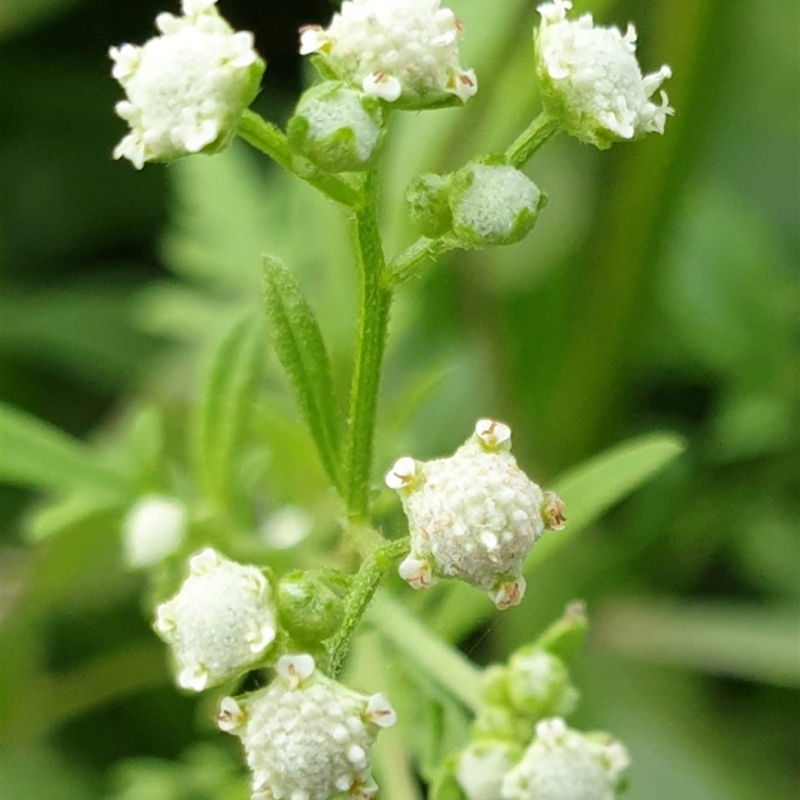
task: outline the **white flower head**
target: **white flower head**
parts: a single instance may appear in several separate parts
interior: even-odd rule
[[[624,36],[618,28],[594,26],[591,14],[584,14],[576,20],[567,20],[567,11],[573,6],[569,0],[554,0],[538,7],[542,20],[536,36],[537,67],[545,109],[560,120],[565,130],[575,137],[603,149],[618,141],[638,138],[649,132],[663,133],[667,115],[674,113],[664,92],[660,91],[660,102],[654,102],[652,96],[671,75],[670,67],[663,66],[655,73],[643,76],[636,57],[636,31],[630,24]]]
[[[477,92],[477,80],[473,71],[463,69],[459,62],[458,43],[462,36],[462,26],[449,8],[440,8],[440,0],[345,0],[326,30],[313,25],[301,29],[301,54],[319,53],[331,71],[339,77],[360,87],[365,93],[406,108],[426,108],[449,104],[454,101],[465,102]]]
[[[130,124],[131,132],[123,138],[114,150],[114,158],[128,158],[138,170],[148,161],[165,161],[201,151],[214,153],[225,146],[235,133],[236,124],[242,112],[255,97],[265,66],[253,47],[253,35],[249,32],[236,32],[218,13],[215,0],[183,0],[183,17],[162,12],[156,19],[156,26],[160,33],[140,47],[128,44],[110,48],[109,54],[114,63],[111,74],[124,88],[128,98],[116,104],[116,113]]]
[[[535,738],[518,765],[507,774],[502,785],[502,797],[506,800],[615,800],[617,787],[629,762],[626,750],[622,745],[605,735],[583,734],[568,728],[561,718],[550,718],[537,724]]]
[[[283,656],[276,664],[276,679],[265,689],[238,699],[223,698],[216,722],[221,729],[238,736],[243,742],[248,764],[253,773],[253,798],[275,800],[326,800],[341,796],[361,800],[374,797],[378,788],[371,776],[371,748],[379,729],[395,724],[395,713],[383,695],[364,696],[345,687],[316,670],[313,657],[305,655]]]
[[[459,756],[456,767],[455,777],[468,800],[504,800],[501,791],[504,777],[519,760],[521,749],[513,743],[490,740],[485,740],[471,743]]]
[[[399,565],[400,576],[416,589],[426,588],[442,577],[458,578],[487,592],[498,608],[506,608],[521,601],[525,588],[522,566],[530,547],[546,528],[541,511],[544,499],[541,489],[524,474],[511,453],[511,432],[507,425],[489,420],[480,420],[472,437],[450,457],[418,463],[408,457],[401,458],[386,476],[386,484],[399,492],[409,524],[411,541],[410,555]]]
[[[151,566],[161,561],[176,551],[185,539],[187,520],[187,512],[185,506],[178,500],[168,497],[153,495],[140,499],[129,511],[123,523],[123,544],[126,562],[132,568],[137,569]]]
[[[260,662],[275,639],[277,631],[275,603],[272,586],[257,567],[242,565],[223,558],[210,547],[190,558],[190,574],[174,597],[158,606],[156,612],[155,631],[172,647],[180,669],[177,681],[181,687],[198,691],[222,683],[241,674]]]

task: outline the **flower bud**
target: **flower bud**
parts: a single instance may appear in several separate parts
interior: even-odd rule
[[[524,593],[523,562],[531,546],[545,529],[540,510],[544,499],[541,489],[522,472],[510,452],[511,432],[507,425],[489,420],[480,420],[472,437],[451,457],[427,462],[417,462],[407,457],[400,459],[386,477],[386,484],[399,492],[409,524],[411,544],[410,554],[400,566],[400,576],[415,588],[425,588],[444,576],[458,578],[485,591],[500,610],[518,604]]]
[[[375,796],[378,788],[371,776],[371,748],[379,729],[395,724],[395,713],[383,695],[363,696],[326,677],[316,670],[313,658],[309,655],[283,656],[277,662],[275,679],[269,687],[240,698],[223,698],[216,721],[221,730],[237,735],[243,741],[248,765],[253,772],[252,787],[254,800],[329,800],[334,797],[345,797],[362,800]]]
[[[333,173],[365,170],[371,165],[382,136],[382,114],[379,101],[359,91],[348,88],[342,83],[330,81],[320,84],[305,92],[299,102],[294,115],[289,121],[287,131],[290,143],[295,152],[306,157],[322,170]]]
[[[142,498],[130,509],[123,523],[123,543],[126,563],[132,568],[137,569],[151,566],[171,555],[180,547],[186,537],[187,511],[183,504],[174,498],[153,495]]]
[[[272,587],[261,571],[253,566],[245,566],[225,559],[210,547],[189,559],[190,573],[176,595],[156,608],[155,631],[172,647],[180,669],[177,681],[181,687],[198,691],[222,683],[241,674],[262,662],[277,634],[276,613]]]
[[[253,35],[248,32],[235,32],[216,10],[216,0],[182,0],[183,16],[162,13],[156,18],[156,26],[160,34],[139,47],[128,44],[111,48],[109,53],[114,63],[112,75],[124,88],[128,98],[116,104],[116,113],[130,124],[131,130],[114,149],[114,158],[128,158],[138,170],[148,161],[166,161],[197,152],[218,152],[233,138],[241,113],[255,98],[265,66],[253,47]]]
[[[469,745],[459,756],[456,769],[456,780],[466,796],[467,800],[504,800],[501,791],[504,777],[520,758],[522,751],[519,746],[507,742],[481,741]]]
[[[450,9],[440,7],[440,0],[345,0],[326,30],[317,25],[301,28],[301,54],[317,53],[326,77],[334,75],[368,94],[403,108],[421,109],[466,102],[477,90],[477,81],[473,70],[464,70],[459,63],[458,42],[462,35],[461,25]]]
[[[663,133],[667,115],[674,113],[664,92],[660,92],[660,105],[653,103],[651,97],[671,74],[669,67],[664,66],[657,72],[643,77],[636,56],[636,32],[631,24],[623,36],[618,28],[594,26],[591,14],[585,14],[576,20],[567,20],[567,11],[573,6],[569,0],[554,0],[537,8],[543,20],[535,36],[537,68],[545,110],[560,121],[566,132],[603,150],[616,141],[639,138],[649,132]]]
[[[511,704],[517,712],[536,719],[553,715],[566,716],[573,710],[578,698],[578,693],[570,681],[567,668],[563,661],[556,656],[529,646],[519,650],[509,659],[508,674],[508,693]]]
[[[442,176],[435,174],[424,174],[415,178],[410,185],[406,193],[406,200],[410,216],[412,221],[422,235],[432,238],[439,237],[452,229],[453,222],[449,202],[450,177]]]
[[[453,221],[453,230],[459,238],[473,246],[498,245],[512,244],[524,238],[535,224],[539,210],[546,204],[546,198],[532,181],[514,167],[504,164],[483,164],[473,163],[466,166],[455,175],[449,198]]]
[[[629,763],[627,752],[623,746],[606,735],[585,735],[568,728],[560,717],[540,721],[536,727],[536,735],[519,764],[508,773],[502,783],[502,798],[508,800],[614,800],[616,790]]]
[[[342,624],[344,617],[344,584],[335,585],[328,572],[319,570],[304,572],[298,571],[290,573],[282,578],[279,585],[279,604],[281,625],[296,643],[304,647],[313,647],[336,632]]]

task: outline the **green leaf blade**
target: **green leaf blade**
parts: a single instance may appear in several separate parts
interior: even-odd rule
[[[266,257],[264,263],[264,307],[275,351],[288,377],[298,406],[316,445],[324,469],[336,488],[341,490],[340,461],[340,446],[335,397],[327,353],[322,335],[314,315],[294,274],[275,258]]]
[[[195,425],[194,449],[198,476],[205,493],[223,509],[229,505],[233,491],[237,456],[247,428],[248,414],[251,408],[261,352],[258,326],[254,318],[248,315],[233,326],[222,339],[210,359],[204,381],[204,388]]]
[[[52,426],[24,412],[0,403],[0,480],[18,484],[51,489],[87,489],[113,495],[125,495],[129,488],[121,475],[104,465],[84,444]]]

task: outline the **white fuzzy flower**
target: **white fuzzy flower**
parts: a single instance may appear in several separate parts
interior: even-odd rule
[[[537,66],[545,109],[560,120],[565,130],[580,139],[601,148],[609,147],[613,142],[637,138],[649,132],[663,133],[667,116],[673,113],[665,93],[660,91],[660,103],[654,103],[651,98],[665,80],[671,76],[670,68],[664,65],[656,72],[643,77],[636,56],[636,31],[630,24],[624,36],[617,27],[595,27],[591,14],[584,14],[576,20],[567,20],[567,11],[573,6],[569,0],[554,0],[537,8],[543,20],[536,35]]]
[[[459,755],[455,775],[457,782],[469,800],[503,800],[501,790],[504,777],[512,768],[519,759],[521,750],[516,744],[490,740],[473,742]]]
[[[477,80],[473,71],[462,69],[459,63],[458,42],[462,35],[462,26],[449,8],[440,8],[440,0],[345,0],[326,30],[313,25],[301,29],[301,54],[319,53],[338,76],[359,86],[367,94],[411,108],[422,108],[445,104],[455,98],[465,103],[477,90]]]
[[[253,800],[326,800],[341,796],[361,800],[374,797],[378,788],[371,776],[371,748],[379,729],[395,724],[395,713],[383,695],[363,696],[326,677],[316,670],[313,658],[309,655],[283,656],[276,664],[277,677],[268,688],[240,698],[223,698],[216,722],[220,728],[241,738],[253,776]]]
[[[154,495],[142,498],[129,511],[123,523],[123,544],[126,562],[131,567],[136,569],[150,566],[157,563],[176,551],[182,543],[186,533],[187,513],[183,504],[176,499]]]
[[[386,477],[386,484],[399,492],[409,522],[411,545],[410,555],[400,565],[400,575],[414,588],[427,588],[440,577],[457,577],[487,592],[499,609],[520,603],[525,589],[522,566],[529,549],[546,527],[541,511],[544,500],[542,490],[523,473],[510,453],[511,431],[505,424],[480,419],[472,437],[451,457],[422,463],[408,457],[400,458]]]
[[[221,149],[233,135],[241,113],[255,97],[264,67],[253,46],[253,35],[249,32],[237,32],[218,14],[214,0],[183,0],[183,17],[162,12],[155,20],[160,34],[139,47],[128,44],[110,48],[109,54],[113,61],[112,75],[124,88],[128,98],[116,104],[116,113],[130,124],[131,132],[123,138],[114,150],[114,158],[128,158],[138,170],[148,161],[168,160],[200,151],[212,152]]]
[[[260,662],[276,635],[276,613],[272,588],[262,572],[253,566],[245,566],[223,558],[209,547],[190,559],[190,574],[174,597],[157,607],[155,629],[166,642],[171,645],[180,668],[178,683],[185,688],[199,691],[238,676]]]
[[[621,744],[604,735],[585,735],[568,728],[560,717],[539,722],[536,727],[536,737],[517,766],[507,774],[502,785],[502,797],[506,800],[615,800],[617,787],[629,762],[627,752]]]

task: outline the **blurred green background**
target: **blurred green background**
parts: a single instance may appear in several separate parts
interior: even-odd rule
[[[480,664],[498,660],[542,629],[575,596],[587,600],[594,627],[587,648],[573,666],[584,697],[575,724],[612,730],[633,752],[630,800],[789,800],[800,793],[798,354],[800,222],[800,13],[792,0],[632,0],[575,4],[608,24],[636,21],[644,69],[670,63],[675,77],[665,87],[677,112],[664,135],[602,153],[559,136],[526,169],[551,200],[529,240],[506,249],[450,256],[405,290],[394,313],[382,404],[375,477],[400,453],[424,458],[452,451],[482,414],[510,422],[520,463],[543,484],[618,442],[649,432],[670,431],[686,437],[686,451],[547,562],[531,582],[525,604],[467,636],[461,645]],[[125,127],[111,112],[120,92],[109,76],[108,45],[145,41],[161,3],[81,0],[4,0],[0,30],[2,81],[1,125],[2,400],[85,440],[114,463],[141,462],[141,430],[158,416],[164,431],[141,485],[158,488],[175,481],[207,351],[242,314],[258,307],[259,253],[278,254],[300,274],[328,339],[336,382],[346,389],[352,348],[355,282],[341,213],[237,145],[222,155],[136,171],[109,158]],[[123,570],[119,552],[120,512],[12,482],[2,486],[2,800],[177,800],[245,797],[236,748],[210,730],[211,701],[182,696],[170,686],[164,652],[148,629],[143,580]],[[403,189],[416,172],[451,169],[472,156],[504,148],[538,110],[529,35],[537,17],[529,0],[453,0],[467,31],[462,60],[477,70],[482,90],[465,109],[406,115],[396,121],[384,174],[386,246],[392,254],[412,239],[402,205]],[[246,469],[249,504],[240,526],[291,503],[312,512],[319,546],[299,556],[319,565],[331,530],[331,501],[273,356],[265,353]],[[284,123],[305,77],[295,47],[299,24],[327,21],[332,8],[322,1],[223,0],[221,9],[237,28],[252,29],[269,66],[257,107],[267,118]],[[402,525],[387,497],[386,526]]]

